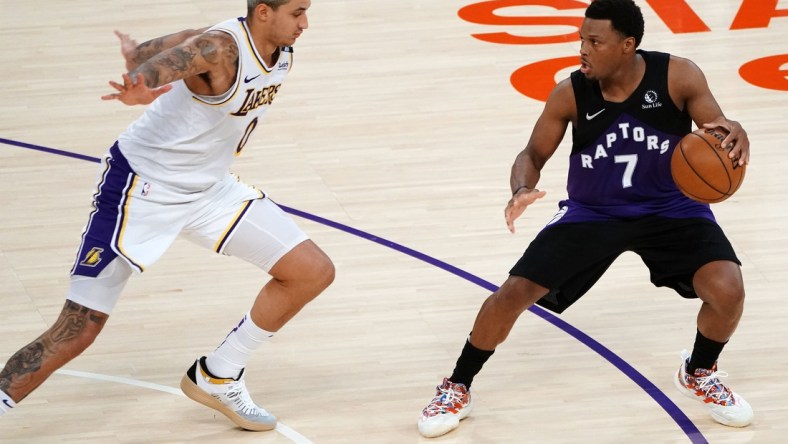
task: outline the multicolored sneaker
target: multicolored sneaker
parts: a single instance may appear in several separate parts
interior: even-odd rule
[[[675,385],[684,395],[702,402],[708,406],[713,419],[721,424],[733,427],[745,427],[751,423],[754,415],[751,407],[747,401],[724,385],[719,378],[728,377],[727,373],[718,371],[716,362],[712,369],[696,369],[694,375],[690,375],[685,371],[690,359],[690,353],[686,350],[681,351],[682,363],[674,378]]]
[[[246,388],[244,380],[244,370],[236,379],[215,377],[208,372],[205,362],[207,358],[201,357],[191,366],[182,380],[180,386],[185,395],[195,401],[220,412],[243,429],[254,431],[263,431],[275,429],[278,420],[265,410],[257,406],[252,400]]]
[[[464,384],[453,383],[444,377],[442,384],[436,387],[436,395],[427,407],[423,409],[418,425],[419,432],[425,437],[431,438],[443,435],[458,427],[460,421],[470,414],[473,406],[470,391]]]

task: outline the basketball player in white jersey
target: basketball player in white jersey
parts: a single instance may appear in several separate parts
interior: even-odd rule
[[[250,430],[270,430],[276,426],[276,418],[252,401],[244,383],[244,368],[251,354],[333,281],[334,265],[294,222],[262,192],[243,183],[229,173],[230,165],[240,153],[274,99],[293,64],[292,45],[308,25],[307,16],[310,0],[248,0],[247,17],[228,20],[204,30],[183,32],[148,42],[130,50],[128,37],[118,33],[130,72],[123,75],[123,84],[109,82],[118,92],[102,97],[129,105],[153,103],[118,139],[103,160],[91,214],[76,259],[65,306],[54,325],[10,358],[0,374],[0,414],[10,410],[51,374],[87,348],[99,334],[129,277],[148,268],[165,252],[177,236],[183,236],[218,253],[239,257],[267,271],[273,278],[261,289],[251,309],[212,353],[197,359],[180,382],[185,395],[226,415],[240,427]]]

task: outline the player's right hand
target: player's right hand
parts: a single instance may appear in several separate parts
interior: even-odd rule
[[[172,89],[172,85],[168,84],[154,89],[149,88],[145,84],[144,77],[142,73],[137,74],[136,81],[132,82],[131,78],[128,73],[123,75],[123,85],[113,81],[109,81],[110,85],[119,92],[102,96],[102,100],[118,100],[127,105],[144,105],[152,103],[156,98]]]
[[[542,198],[546,195],[546,191],[541,191],[537,189],[524,189],[514,194],[508,203],[505,209],[505,218],[508,229],[511,233],[515,233],[514,221],[521,216],[527,207],[532,204],[538,199]]]

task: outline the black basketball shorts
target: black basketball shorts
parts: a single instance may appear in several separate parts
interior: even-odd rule
[[[580,298],[593,286],[619,255],[626,251],[631,251],[639,255],[650,271],[651,282],[656,286],[670,287],[685,298],[696,298],[692,283],[693,276],[700,267],[712,261],[727,260],[741,265],[724,233],[716,223],[705,218],[677,219],[653,216],[649,216],[636,219],[603,221],[580,223],[559,223],[545,227],[530,244],[521,258],[510,271],[511,275],[524,277],[550,290],[549,294],[539,300],[537,304],[559,314]]]

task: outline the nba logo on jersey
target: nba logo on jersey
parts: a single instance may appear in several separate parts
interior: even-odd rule
[[[141,192],[141,195],[144,196],[148,196],[148,195],[150,191],[151,187],[150,183],[145,182],[143,185]]]
[[[89,267],[94,267],[100,263],[102,259],[101,254],[104,250],[103,248],[93,247],[85,256],[83,260],[79,264]]]

